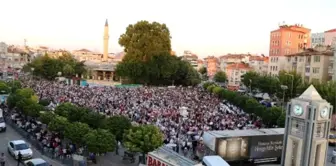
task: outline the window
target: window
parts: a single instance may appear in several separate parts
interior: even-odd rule
[[[320,56],[314,56],[314,62],[320,62]]]
[[[319,72],[319,68],[315,67],[313,69],[313,73],[318,74]]]

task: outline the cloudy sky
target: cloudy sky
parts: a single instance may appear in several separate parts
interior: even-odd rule
[[[27,39],[27,44],[32,46],[41,45],[57,48],[76,49],[85,48],[97,51],[102,51],[103,43],[103,30],[105,19],[109,20],[110,41],[109,48],[110,52],[117,52],[122,50],[118,43],[119,36],[124,33],[127,26],[141,20],[156,21],[167,24],[171,32],[173,50],[180,54],[185,50],[190,50],[202,57],[209,55],[221,55],[227,53],[261,53],[268,54],[269,36],[270,31],[277,29],[279,23],[284,21],[289,24],[300,23],[316,32],[320,32],[331,29],[336,28],[335,14],[336,0],[220,0],[164,0],[69,0],[1,0],[0,21],[0,40],[12,44],[23,44],[24,39]]]

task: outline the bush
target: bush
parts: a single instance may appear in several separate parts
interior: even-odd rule
[[[40,105],[44,106],[48,106],[50,103],[50,101],[46,99],[41,99],[39,102]]]

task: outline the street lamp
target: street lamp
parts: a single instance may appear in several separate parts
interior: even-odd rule
[[[292,74],[286,73],[284,74],[291,77],[291,98],[293,98],[293,87],[294,79],[294,75]]]
[[[285,93],[288,88],[288,86],[284,85],[282,85],[280,86],[283,91],[283,108],[285,108]]]

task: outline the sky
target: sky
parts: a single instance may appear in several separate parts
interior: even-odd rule
[[[155,21],[166,24],[170,30],[172,41],[172,48],[180,56],[184,50],[189,50],[201,57],[212,55],[218,56],[230,53],[255,53],[268,55],[270,31],[277,29],[279,23],[284,21],[288,24],[294,24],[299,23],[315,32],[322,32],[336,27],[335,14],[336,0],[229,0],[164,0],[74,0],[1,0],[0,21],[0,40],[10,44],[23,45],[25,38],[28,46],[42,45],[54,48],[63,48],[72,50],[84,48],[101,52],[103,48],[103,34],[105,19],[109,21],[109,52],[118,52],[124,50],[118,43],[119,36],[124,33],[127,26],[141,20]]]

